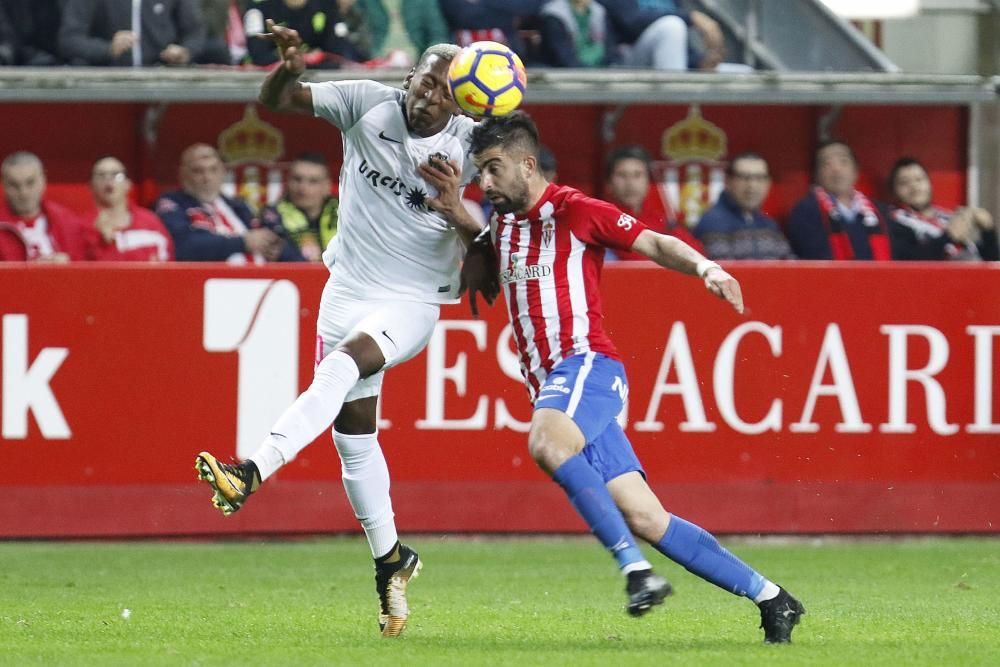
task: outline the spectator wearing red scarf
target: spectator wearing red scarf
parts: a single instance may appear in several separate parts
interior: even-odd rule
[[[787,235],[795,255],[801,259],[838,260],[872,260],[883,261],[891,259],[890,242],[885,215],[876,204],[855,188],[859,172],[856,158],[851,148],[843,141],[832,140],[821,143],[814,155],[814,179],[817,186],[794,206],[787,227]]]
[[[652,182],[651,158],[645,149],[637,145],[626,145],[614,149],[608,157],[606,175],[608,200],[643,223],[654,231],[675,236],[699,251],[704,252],[702,244],[682,225],[678,223],[673,212],[661,197],[657,189],[651,186]],[[649,260],[637,252],[617,252],[613,254],[617,259],[631,261]]]
[[[889,228],[893,241],[894,258],[902,260],[993,261],[1000,259],[996,224],[989,212],[982,208],[964,207],[954,211],[934,205],[932,185],[926,168],[917,159],[905,157],[897,161],[891,172],[889,183],[896,205],[890,209]]]

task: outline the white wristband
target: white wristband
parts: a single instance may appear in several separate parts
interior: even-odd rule
[[[698,277],[703,278],[709,269],[716,268],[721,270],[721,266],[717,263],[709,259],[705,259],[698,262],[696,266],[696,272]]]

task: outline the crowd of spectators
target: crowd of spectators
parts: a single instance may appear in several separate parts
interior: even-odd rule
[[[308,67],[333,68],[361,63],[401,62],[386,51],[391,19],[384,0],[5,0],[0,5],[0,65],[175,66],[201,65],[270,66],[278,59],[272,44],[254,37],[264,31],[266,19],[298,30],[306,46]],[[527,64],[557,67],[590,67],[625,66],[675,70],[694,69],[713,70],[724,58],[724,38],[718,23],[704,12],[686,10],[678,0],[399,0],[400,17],[414,54],[436,42],[464,44],[488,39],[510,45]]]
[[[247,201],[223,194],[226,167],[215,147],[199,142],[183,150],[178,168],[178,189],[161,195],[150,210],[137,205],[125,164],[113,155],[96,159],[90,174],[91,206],[75,212],[47,198],[45,168],[37,155],[22,151],[9,154],[0,164],[3,194],[0,204],[0,261],[223,261],[232,264],[258,264],[277,261],[318,261],[337,233],[339,201],[333,193],[334,175],[321,153],[302,153],[288,165],[281,199],[256,211]],[[814,154],[813,184],[793,208],[782,226],[762,210],[772,182],[767,158],[755,152],[738,153],[728,162],[724,189],[695,224],[685,224],[665,200],[655,182],[651,157],[641,145],[624,145],[611,150],[606,163],[605,197],[653,230],[680,238],[714,260],[942,260],[947,261],[1000,260],[997,227],[990,213],[974,206],[950,210],[935,203],[929,174],[922,162],[910,157],[899,158],[887,178],[890,204],[874,201],[856,189],[859,169],[853,150],[844,141],[821,142]],[[558,164],[551,150],[543,146],[538,160],[548,180],[558,182]],[[490,211],[471,200],[463,202],[484,225]],[[644,260],[639,254],[608,252],[609,261]]]
[[[315,246],[336,234],[336,201],[330,194],[329,170],[319,157],[308,155],[293,163],[286,191],[290,207],[282,213],[284,202],[255,213],[246,201],[222,193],[226,169],[216,149],[198,142],[182,152],[178,175],[179,189],[159,196],[152,210],[141,207],[130,195],[132,184],[123,161],[109,155],[95,161],[89,178],[93,202],[83,211],[73,211],[47,198],[44,166],[37,155],[22,150],[9,155],[0,163],[3,197],[0,201],[0,261],[68,262],[73,261],[219,261],[240,264],[320,259]],[[319,183],[301,183],[321,171]],[[313,171],[296,169],[301,162],[314,167]],[[311,204],[316,198],[321,202],[317,214]]]

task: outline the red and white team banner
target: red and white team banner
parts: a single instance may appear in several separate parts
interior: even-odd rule
[[[606,324],[625,361],[630,381],[627,431],[665,507],[714,531],[726,533],[927,532],[997,533],[1000,528],[1000,267],[798,263],[732,265],[743,286],[748,310],[742,317],[705,291],[698,280],[649,266],[608,266],[604,279]],[[327,272],[316,266],[249,268],[180,264],[169,266],[0,266],[1,368],[0,537],[171,535],[352,531],[358,528],[341,486],[339,462],[329,436],[323,436],[277,474],[237,515],[224,519],[210,506],[208,487],[196,480],[193,457],[204,448],[222,457],[246,456],[312,377],[316,311]],[[386,375],[379,434],[392,473],[394,506],[400,531],[585,531],[560,490],[539,471],[526,453],[526,433],[530,412],[502,305],[487,310],[475,321],[466,303],[447,307],[425,353]]]

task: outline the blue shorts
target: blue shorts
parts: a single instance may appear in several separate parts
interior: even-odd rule
[[[617,419],[623,408],[628,392],[627,380],[623,364],[602,354],[589,352],[564,359],[549,373],[534,402],[534,409],[549,408],[562,411],[573,420],[583,433],[585,441],[583,454],[606,482],[628,472],[637,471],[645,477],[643,469]]]

